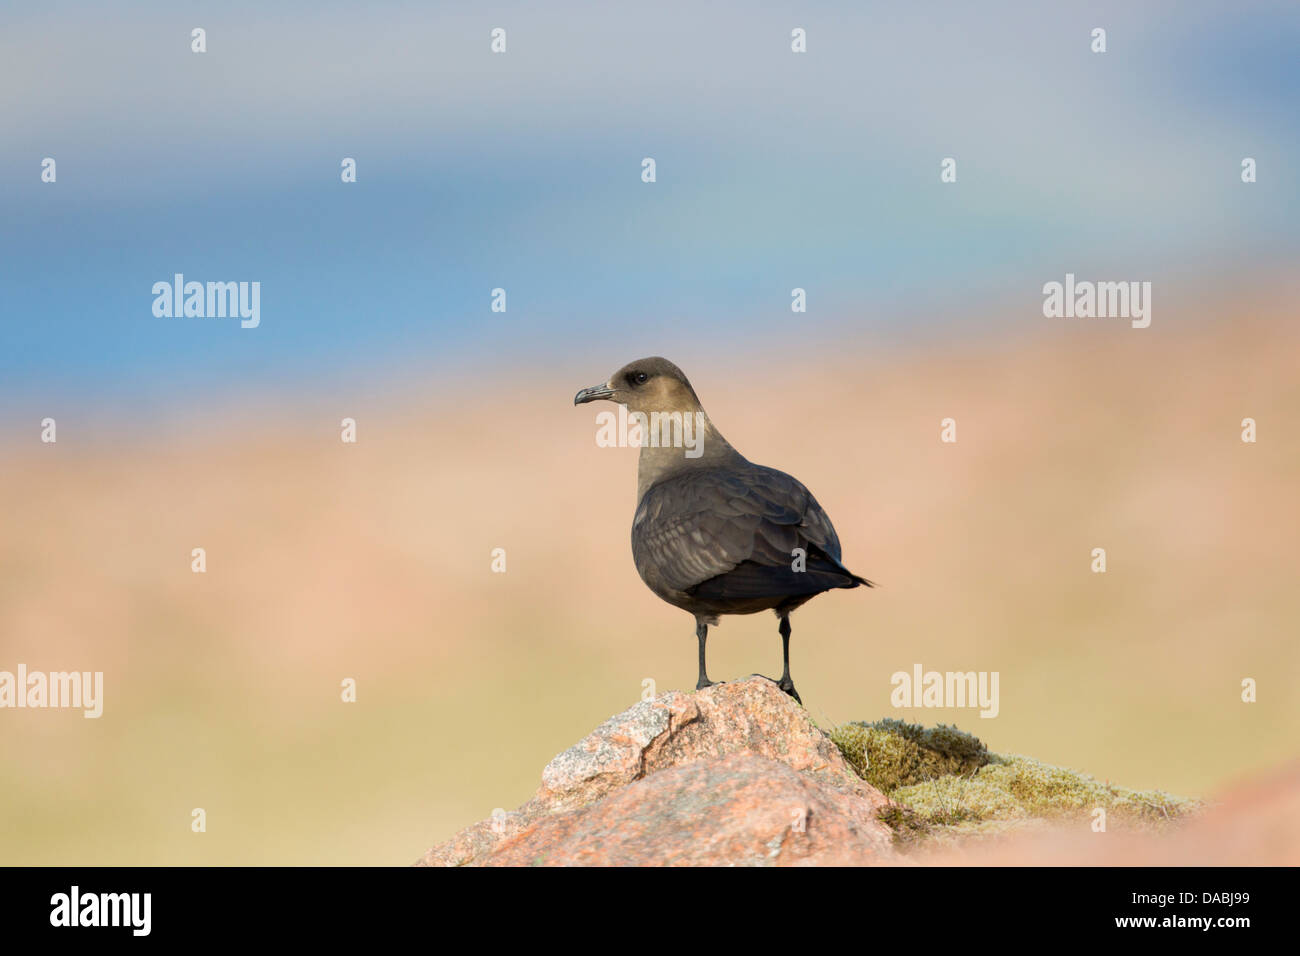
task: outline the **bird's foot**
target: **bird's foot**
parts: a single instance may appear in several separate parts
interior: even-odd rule
[[[787,675],[780,679],[771,678],[761,674],[757,674],[750,675],[760,677],[773,683],[781,690],[793,698],[797,702],[802,706],[802,701],[793,684],[792,680]]]
[[[710,681],[702,678],[701,680],[697,681],[696,690],[699,691],[709,687],[720,685],[726,682],[716,681]]]
[[[794,682],[788,678],[782,678],[778,680],[764,674],[750,674],[751,678],[761,678],[764,680],[770,680],[780,689],[792,697],[798,704],[803,705],[803,699],[800,694],[794,687]]]
[[[802,706],[802,700],[797,692],[791,679],[788,676],[776,682],[779,689],[786,693]]]

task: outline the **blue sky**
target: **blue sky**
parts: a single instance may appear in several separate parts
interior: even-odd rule
[[[797,318],[798,335],[815,344],[857,327],[888,335],[1002,308],[1010,321],[1034,321],[1043,283],[1071,271],[1118,279],[1228,282],[1253,266],[1292,263],[1300,249],[1294,159],[1300,147],[1300,8],[1289,4],[925,4],[377,4],[355,11],[332,3],[137,4],[119,11],[96,4],[54,3],[0,13],[0,204],[5,214],[0,239],[0,396],[174,402],[272,387],[381,383],[400,371],[501,365],[563,350],[586,352],[601,371],[684,340],[713,343],[742,328],[756,350],[785,350],[791,341],[790,288],[808,289],[809,314]],[[242,331],[234,320],[153,317],[151,285],[181,271],[190,279],[260,281],[262,326]],[[1243,155],[1257,158],[1260,182],[1245,187],[1237,175]],[[808,30],[808,54],[789,52],[791,27]],[[339,182],[341,157],[357,158],[358,183]],[[939,183],[939,161],[957,158],[958,183]],[[508,53],[489,53],[489,30],[507,29]],[[1089,52],[1092,27],[1108,29],[1108,53]],[[189,52],[191,27],[207,29],[208,53]],[[490,290],[507,288],[509,312],[489,312]],[[640,182],[641,157],[656,158],[658,182]],[[58,183],[39,182],[44,156],[57,160]]]

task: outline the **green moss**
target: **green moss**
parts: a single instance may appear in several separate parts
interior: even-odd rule
[[[976,737],[946,725],[929,728],[892,719],[886,719],[871,723],[854,722],[833,728],[829,734],[855,772],[883,792],[953,774],[973,773],[991,759],[988,750]]]
[[[932,824],[909,807],[892,802],[877,811],[877,817],[894,831],[894,843],[903,846],[919,843],[929,837],[933,828]]]
[[[833,728],[829,734],[855,772],[890,797],[892,804],[881,811],[880,818],[893,828],[899,843],[952,839],[968,835],[993,833],[1049,821],[1074,819],[1087,822],[1098,807],[1106,809],[1108,826],[1155,828],[1199,810],[1202,803],[1157,791],[1136,791],[1097,781],[1092,777],[1021,756],[992,754],[976,737],[944,724],[932,729],[888,719],[870,723],[849,723]]]
[[[994,756],[989,764],[971,776],[945,776],[897,789],[891,795],[893,799],[908,806],[933,824],[958,827],[966,831],[1004,828],[1004,824],[1037,820],[1089,818],[1098,807],[1107,810],[1107,826],[1153,827],[1175,820],[1199,808],[1201,803],[1158,791],[1138,791],[1103,783],[1087,775],[1045,764],[1024,756]]]

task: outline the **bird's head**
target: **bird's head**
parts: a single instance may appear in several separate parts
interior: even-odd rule
[[[629,410],[646,413],[659,412],[692,412],[700,409],[698,398],[686,377],[676,365],[662,357],[651,357],[632,362],[615,372],[606,383],[582,389],[574,398],[575,405],[601,400],[608,400],[627,406]]]

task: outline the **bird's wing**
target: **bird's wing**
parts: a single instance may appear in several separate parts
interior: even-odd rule
[[[763,567],[789,569],[795,548],[803,548],[812,561],[827,560],[827,566],[839,568],[840,544],[829,519],[808,490],[793,477],[767,467],[751,466],[745,469],[703,469],[678,475],[648,488],[637,510],[632,531],[634,559],[644,578],[648,567],[661,582],[683,593],[746,562]]]

